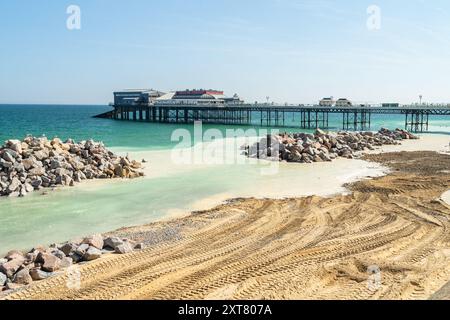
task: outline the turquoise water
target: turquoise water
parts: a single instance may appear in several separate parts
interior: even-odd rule
[[[117,121],[92,118],[92,116],[111,110],[110,106],[80,106],[58,105],[0,105],[0,141],[12,138],[19,138],[31,134],[37,136],[45,135],[49,137],[72,138],[77,140],[92,139],[104,141],[109,147],[122,147],[144,149],[162,149],[171,147],[177,142],[171,142],[170,136],[175,128],[184,128],[193,131],[193,125],[158,124],[154,123],[143,123],[124,121]],[[404,117],[400,115],[374,115],[372,119],[372,129],[375,130],[381,127],[394,128],[404,128]],[[449,117],[431,117],[430,132],[450,133],[450,124]],[[293,125],[291,128],[283,128],[280,130],[291,132],[300,130],[293,126],[301,120],[286,115],[286,125]],[[340,130],[342,118],[337,115],[330,115],[330,128]],[[216,128],[224,132],[229,126],[204,125],[204,129]],[[255,123],[259,123],[257,112],[253,117]],[[242,128],[248,129],[248,125]]]
[[[177,166],[170,161],[171,148],[177,143],[170,140],[174,129],[183,128],[193,132],[193,125],[179,125],[125,122],[91,118],[95,115],[111,109],[107,106],[0,105],[0,141],[12,138],[22,138],[27,135],[68,138],[79,140],[91,139],[104,141],[107,146],[118,152],[129,152],[138,159],[145,158],[149,161],[150,174],[148,178],[129,181],[116,180],[110,181],[94,181],[71,188],[59,189],[44,196],[37,192],[23,199],[0,198],[0,254],[15,248],[25,249],[37,244],[49,244],[96,232],[105,232],[121,227],[151,222],[171,215],[196,209],[204,199],[225,199],[237,196],[250,196],[264,190],[290,190],[302,192],[309,189],[311,179],[317,179],[310,173],[310,167],[282,167],[277,175],[266,177],[261,175],[261,168],[268,164],[245,165],[195,166]],[[403,127],[404,119],[400,116],[377,116],[372,119],[373,129],[381,127]],[[434,118],[430,130],[436,132],[450,133],[450,119]],[[340,180],[327,182],[336,170],[328,172],[329,166],[319,169],[324,184],[340,185]],[[204,125],[204,129],[216,128],[223,132],[227,129],[237,127]],[[332,126],[339,129],[340,117],[330,118]],[[294,128],[283,128],[282,131],[299,131]],[[286,119],[292,123],[298,123],[299,119]],[[348,170],[344,164],[342,175]]]

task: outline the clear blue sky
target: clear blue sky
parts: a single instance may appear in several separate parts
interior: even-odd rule
[[[58,103],[105,104],[112,100],[112,91],[123,88],[150,87],[165,90],[192,88],[210,88],[223,89],[229,94],[238,93],[248,101],[265,101],[266,95],[277,102],[302,103],[316,102],[322,96],[347,97],[359,102],[397,101],[406,103],[418,100],[418,95],[422,94],[427,102],[450,102],[450,0],[345,0],[337,1],[315,0],[75,0],[68,1],[60,0],[0,0],[0,103]],[[66,8],[74,3],[81,8],[81,30],[69,31],[66,27]],[[367,29],[367,7],[374,4],[381,8],[381,30]]]

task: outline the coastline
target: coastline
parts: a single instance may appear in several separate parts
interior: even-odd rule
[[[380,162],[395,169],[388,175],[347,185],[352,194],[327,197],[312,196],[299,198],[274,199],[235,199],[207,211],[194,212],[186,217],[129,228],[122,228],[109,234],[145,243],[148,249],[120,257],[112,255],[79,267],[84,281],[80,290],[67,290],[64,275],[39,282],[6,298],[11,299],[96,299],[100,298],[109,299],[366,299],[427,299],[450,280],[450,256],[445,215],[450,214],[450,208],[435,200],[449,187],[445,182],[449,176],[443,169],[449,167],[450,157],[427,152],[397,153],[367,155],[367,160]],[[368,276],[366,270],[375,264],[381,269],[383,280],[381,288],[373,291],[367,284]],[[422,160],[424,164],[420,170],[416,167]],[[117,290],[115,286],[121,286],[125,290]]]
[[[22,217],[20,227],[27,232],[12,234],[10,227],[6,226],[3,251],[15,249],[27,249],[37,244],[60,242],[96,233],[105,233],[119,228],[136,226],[158,221],[187,216],[190,212],[209,209],[235,198],[271,198],[275,199],[290,198],[314,195],[327,197],[348,192],[344,185],[362,179],[381,176],[387,173],[387,169],[378,164],[357,160],[338,159],[331,163],[295,164],[280,164],[279,174],[271,176],[261,176],[261,169],[267,167],[268,161],[252,159],[246,165],[231,166],[223,165],[194,165],[186,166],[174,165],[164,160],[170,158],[170,150],[156,151],[134,151],[129,152],[131,157],[139,160],[143,158],[149,161],[145,166],[146,177],[139,181],[103,180],[84,182],[72,188],[57,190],[45,196],[33,195],[28,199],[16,201],[6,200],[5,203],[12,219],[15,215]],[[450,136],[430,134],[423,135],[421,140],[404,140],[402,146],[386,146],[381,148],[382,152],[429,149],[443,152]],[[155,190],[158,194],[165,193],[163,197],[168,202],[145,201],[156,183],[162,191]],[[189,196],[189,191],[184,194],[173,194],[173,189],[192,189],[193,180],[196,197]],[[13,211],[30,206],[29,215],[19,214]],[[39,219],[46,219],[46,229],[38,230]],[[96,215],[91,215],[91,203],[95,203],[97,207]],[[110,148],[117,153],[127,154],[125,150]],[[224,174],[224,180],[217,176],[218,172]],[[117,204],[117,197],[121,197],[122,201]],[[127,217],[123,216],[122,210],[127,213]],[[155,209],[146,209],[150,205]],[[171,183],[166,188],[167,180]],[[27,234],[28,240],[22,237]],[[54,211],[53,215],[48,213]]]

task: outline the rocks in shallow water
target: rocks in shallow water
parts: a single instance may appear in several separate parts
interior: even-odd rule
[[[367,150],[372,150],[376,147],[384,145],[398,145],[402,139],[417,139],[419,138],[404,130],[398,129],[393,131],[386,129],[382,129],[378,132],[351,132],[341,131],[337,133],[325,133],[323,130],[317,129],[314,135],[302,133],[278,135],[270,135],[260,141],[252,146],[244,146],[245,153],[248,157],[292,162],[305,163],[331,161],[337,157],[352,159],[359,156],[360,152]],[[273,152],[278,150],[278,155]]]
[[[102,253],[102,251],[96,248],[91,246],[86,252],[83,257],[84,260],[89,261],[95,260],[101,257]]]
[[[29,136],[22,141],[16,140],[8,140],[0,149],[0,196],[6,196],[13,197],[24,196],[35,190],[57,186],[72,186],[76,183],[88,179],[123,178],[136,178],[144,175],[141,169],[141,163],[127,158],[120,157],[107,150],[103,144],[90,140],[77,143],[70,139],[64,143],[59,139],[54,139],[50,142],[45,137],[37,138]]]

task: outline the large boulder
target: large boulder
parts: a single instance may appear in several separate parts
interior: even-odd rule
[[[83,260],[90,261],[95,260],[101,257],[102,253],[103,252],[95,247],[91,246],[86,252],[83,257],[85,259]]]
[[[121,245],[125,242],[123,240],[117,237],[109,237],[104,240],[104,248],[109,248],[115,250],[117,246]]]
[[[61,259],[51,254],[47,253],[39,253],[37,258],[36,261],[37,262],[42,264],[42,270],[49,272],[53,272],[57,271],[60,267]]]
[[[78,246],[75,252],[77,254],[80,256],[83,256],[89,248],[89,244],[80,244],[82,245]]]
[[[83,239],[82,243],[84,244],[88,244],[88,245],[96,248],[101,250],[103,248],[104,244],[103,238],[102,235],[98,234],[94,235],[92,235]]]
[[[49,157],[49,153],[47,151],[43,150],[39,150],[34,153],[35,158],[40,161],[47,159]]]
[[[30,272],[28,268],[24,268],[16,273],[14,276],[13,282],[19,284],[27,285],[32,283],[33,281],[32,277],[30,276]]]
[[[133,246],[128,242],[124,242],[123,244],[119,245],[115,248],[115,252],[119,254],[124,254],[129,253],[133,251]]]
[[[45,280],[53,275],[53,273],[47,272],[44,271],[36,268],[32,268],[34,269],[31,269],[29,273],[30,273],[31,278],[35,281]]]
[[[29,175],[34,176],[44,176],[46,173],[45,169],[42,167],[36,167],[31,169],[30,169],[28,173]]]
[[[70,242],[65,244],[59,248],[66,256],[68,256],[74,252],[75,252],[78,246],[76,243],[75,243]]]
[[[13,251],[9,251],[5,257],[8,260],[19,259],[23,259],[24,257],[23,253],[17,250],[11,250]]]
[[[51,251],[51,254],[62,260],[62,259],[66,257],[66,254],[62,251],[58,249],[55,249]]]
[[[15,159],[17,155],[13,150],[4,150],[1,156],[6,162],[15,163]]]
[[[10,140],[6,141],[6,147],[10,149],[11,149],[19,154],[23,153],[22,152],[22,142],[18,140]]]
[[[16,177],[14,177],[11,181],[8,187],[8,191],[11,193],[18,190],[21,185],[21,184],[20,180]]]
[[[5,274],[10,278],[12,278],[15,273],[17,272],[24,262],[26,260],[23,258],[18,258],[9,261],[1,265],[0,266],[0,272],[4,273]]]

